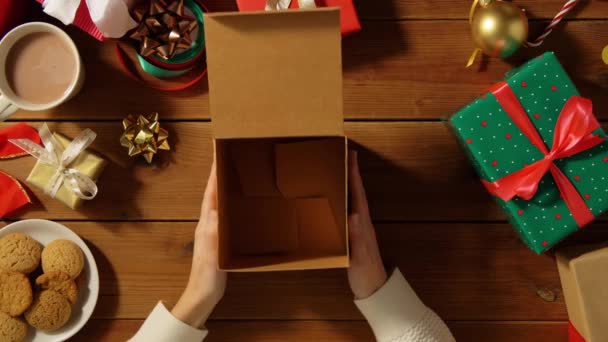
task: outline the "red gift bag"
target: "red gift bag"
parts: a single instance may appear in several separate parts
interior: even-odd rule
[[[361,26],[352,0],[315,0],[317,7],[340,7],[341,23],[341,31],[343,36],[359,31]],[[240,11],[257,11],[264,10],[266,5],[266,0],[237,0],[237,5]],[[292,0],[289,9],[295,9],[299,8],[297,0]]]

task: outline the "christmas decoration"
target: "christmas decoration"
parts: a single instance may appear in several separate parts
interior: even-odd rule
[[[60,201],[73,209],[77,208],[84,200],[90,200],[96,197],[98,190],[95,182],[101,174],[106,163],[103,159],[85,150],[95,140],[96,134],[88,128],[72,141],[58,134],[52,134],[47,125],[43,123],[38,132],[44,147],[29,139],[8,139],[12,144],[31,155],[38,160],[27,179],[27,182],[43,190],[47,195]]]
[[[553,53],[546,53],[507,74],[507,80],[492,87],[489,91],[454,115],[450,120],[455,132],[465,148],[488,190],[494,194],[527,245],[537,253],[544,252],[561,240],[579,229],[608,209],[608,177],[605,170],[608,166],[608,144],[603,131],[592,114],[590,101],[579,97],[576,88],[557,60]]]
[[[124,132],[120,139],[121,145],[128,149],[128,153],[130,157],[142,155],[147,162],[151,163],[158,150],[170,150],[170,146],[168,140],[168,132],[160,126],[158,112],[148,116],[139,115],[136,120],[131,114],[123,121]]]
[[[133,13],[140,24],[129,37],[140,43],[139,54],[145,57],[155,54],[165,60],[174,57],[178,49],[189,49],[193,42],[190,35],[198,26],[197,18],[184,16],[184,0],[174,0],[170,4],[166,4],[164,0],[151,0],[149,6],[136,8]]]
[[[602,59],[605,64],[608,64],[608,45],[604,47],[602,51]]]
[[[476,55],[481,51],[489,56],[505,58],[513,54],[525,42],[528,32],[528,21],[524,12],[516,5],[510,2],[498,0],[494,1],[490,0],[483,0],[479,2],[482,8],[476,9],[479,0],[475,0],[470,12],[470,22],[473,40],[476,47],[467,64],[467,68],[474,63]]]
[[[541,45],[546,37],[551,33],[555,26],[557,26],[561,21],[567,14],[569,12],[574,8],[578,0],[568,0],[561,9],[552,20],[545,28],[543,33],[533,41],[529,41],[525,43],[525,47],[537,47]]]
[[[203,78],[206,73],[204,27],[204,13],[208,11],[205,6],[197,0],[176,0],[169,3],[158,0],[151,3],[149,7],[139,8],[135,11],[135,15],[141,18],[140,26],[130,34],[132,40],[138,43],[137,49],[132,49],[128,46],[124,48],[122,43],[116,45],[117,56],[127,75],[148,87],[160,90],[172,91],[185,89],[195,84]]]
[[[561,9],[547,26],[542,34],[533,41],[526,41],[528,33],[528,19],[523,10],[516,5],[510,2],[499,0],[474,0],[469,13],[469,20],[471,27],[473,40],[476,47],[467,64],[467,68],[472,65],[478,53],[482,52],[489,56],[494,57],[506,58],[514,53],[523,45],[527,47],[537,47],[541,45],[545,39],[561,21],[574,7],[578,0],[568,0]],[[478,3],[481,8],[477,9]]]
[[[0,171],[0,219],[5,217],[7,214],[16,210],[32,202],[29,196],[18,180],[6,173]],[[24,123],[20,123],[0,130],[0,159],[6,159],[19,157],[27,154],[9,142],[9,139],[23,138],[28,139],[39,145],[40,138],[35,130]]]

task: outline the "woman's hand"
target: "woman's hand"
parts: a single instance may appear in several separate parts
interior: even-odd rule
[[[349,237],[351,258],[348,273],[349,284],[355,296],[355,299],[363,299],[368,297],[385,284],[387,280],[387,274],[382,261],[378,246],[374,227],[370,215],[365,191],[359,170],[358,163],[357,152],[349,151],[349,188],[351,196],[351,212],[349,216]]]
[[[215,162],[214,162],[203,199],[201,216],[196,229],[192,265],[189,281],[185,290],[172,311],[173,316],[196,328],[202,327],[215,307],[224,295],[227,280],[226,273],[218,270],[218,224],[217,201],[217,180]]]

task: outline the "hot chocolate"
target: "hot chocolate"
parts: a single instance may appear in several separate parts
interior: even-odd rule
[[[5,66],[6,77],[10,87],[17,96],[30,103],[41,104],[50,103],[63,97],[76,77],[77,58],[68,45],[57,35],[45,32],[28,34],[15,43],[11,48],[8,54]]]

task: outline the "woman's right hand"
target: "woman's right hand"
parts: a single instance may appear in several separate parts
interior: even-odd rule
[[[225,272],[218,270],[218,223],[217,200],[217,182],[215,161],[211,170],[202,205],[201,216],[196,229],[192,265],[189,280],[185,290],[173,309],[172,313],[175,317],[192,326],[198,328],[202,327],[215,307],[219,303],[225,292],[227,277]]]

